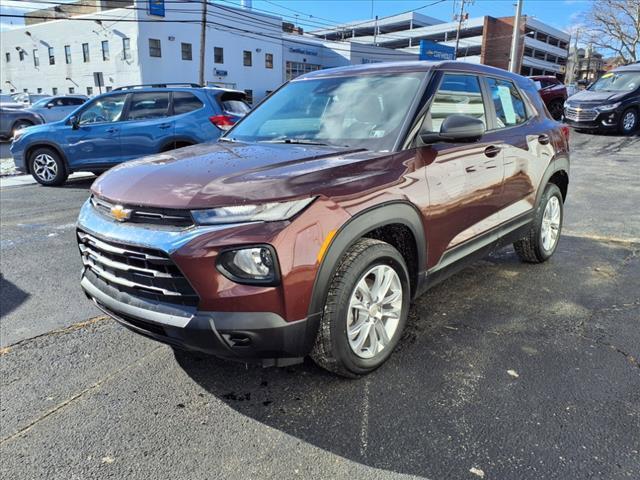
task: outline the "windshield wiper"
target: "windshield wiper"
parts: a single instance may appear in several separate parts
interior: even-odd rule
[[[268,140],[263,141],[260,143],[276,143],[295,144],[318,145],[325,146],[329,146],[329,144],[312,140],[305,139],[289,138],[276,138],[278,139]]]
[[[220,137],[219,136],[218,141],[221,141],[233,143],[239,143],[239,141],[233,138],[227,137]]]

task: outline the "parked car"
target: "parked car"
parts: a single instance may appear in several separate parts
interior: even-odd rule
[[[87,101],[87,97],[82,95],[77,95],[73,96],[63,96],[47,97],[36,102],[26,109],[37,114],[44,118],[45,122],[51,122],[60,120],[65,118],[79,107]]]
[[[568,129],[551,119],[532,81],[500,69],[460,62],[397,62],[321,70],[298,77],[272,94],[215,144],[200,145],[123,164],[98,177],[80,213],[77,234],[84,269],[81,284],[90,300],[129,329],[163,342],[242,361],[259,360],[265,365],[285,365],[301,361],[308,353],[321,366],[348,377],[369,373],[390,357],[405,328],[410,300],[469,262],[512,241],[521,260],[538,264],[550,258],[558,246],[569,179]]]
[[[0,108],[24,108],[28,107],[39,100],[43,99],[48,97],[48,95],[42,94],[34,94],[23,92],[19,93],[11,94],[10,93],[9,98],[4,97],[0,103]]]
[[[44,118],[34,112],[23,109],[16,109],[0,107],[0,139],[5,140],[13,138],[16,132],[30,126],[37,125],[44,123]]]
[[[565,102],[564,117],[566,123],[578,130],[617,130],[623,134],[630,134],[638,128],[640,121],[640,63],[615,68],[611,72],[606,73],[586,89],[572,96]]]
[[[41,184],[52,186],[63,184],[70,173],[77,171],[101,172],[119,163],[145,155],[215,140],[250,109],[244,102],[245,93],[231,90],[193,87],[143,87],[123,87],[91,99],[63,120],[32,128],[14,137],[11,150],[17,170],[29,173]]]
[[[554,76],[531,76],[530,78],[534,81],[543,100],[552,117],[557,120],[561,120],[563,113],[564,103],[568,97],[567,90],[564,84]]]

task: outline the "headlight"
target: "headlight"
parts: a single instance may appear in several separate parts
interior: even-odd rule
[[[271,246],[265,245],[259,245],[250,247],[227,250],[220,253],[217,263],[218,270],[229,279],[238,283],[265,285],[276,285],[279,281],[279,274],[277,261],[275,252]]]
[[[565,109],[570,107],[570,105],[568,101],[565,101],[563,105],[563,106]]]
[[[595,110],[600,112],[604,112],[613,110],[619,107],[620,106],[620,102],[616,102],[618,103],[611,104],[595,107]]]
[[[217,208],[204,210],[196,210],[190,211],[196,223],[204,225],[240,223],[244,222],[273,221],[287,220],[297,214],[315,200],[315,198],[307,198],[301,200],[260,204],[243,205]]]

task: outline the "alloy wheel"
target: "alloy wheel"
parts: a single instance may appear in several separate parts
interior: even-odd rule
[[[623,118],[623,127],[625,131],[630,131],[635,127],[636,121],[636,115],[634,111],[630,111],[626,112]]]
[[[350,347],[354,354],[362,358],[369,359],[374,357],[385,349],[396,332],[401,317],[403,295],[402,284],[399,276],[393,268],[387,265],[377,265],[368,270],[357,283],[350,300],[347,322],[347,334]]]
[[[42,180],[46,182],[50,182],[54,180],[58,172],[58,166],[55,160],[52,156],[43,153],[36,156],[33,162],[33,166],[34,174]]]
[[[555,246],[558,240],[561,220],[561,215],[560,202],[557,196],[552,196],[547,203],[543,215],[541,229],[541,239],[543,248],[547,251],[551,251]]]

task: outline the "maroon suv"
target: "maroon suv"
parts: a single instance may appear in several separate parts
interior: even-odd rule
[[[511,242],[524,262],[544,262],[555,252],[560,234],[569,173],[568,131],[550,118],[531,80],[491,67],[453,62],[405,62],[339,68],[308,73],[284,85],[214,144],[194,146],[122,164],[101,176],[92,187],[92,196],[81,209],[77,233],[84,269],[81,284],[90,300],[122,324],[139,333],[176,346],[243,361],[258,360],[267,365],[288,365],[310,355],[320,366],[349,377],[368,373],[388,359],[403,333],[411,300],[467,263]]]
[[[562,119],[564,108],[564,103],[567,99],[567,90],[564,84],[554,76],[533,76],[529,78],[533,80],[544,103],[554,119],[558,120]]]

